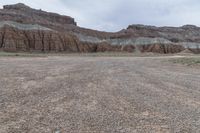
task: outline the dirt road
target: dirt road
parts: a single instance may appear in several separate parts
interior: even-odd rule
[[[116,57],[72,57],[24,58],[0,57],[0,133],[86,133],[176,133],[200,133],[200,69],[170,63],[166,57],[162,58]]]

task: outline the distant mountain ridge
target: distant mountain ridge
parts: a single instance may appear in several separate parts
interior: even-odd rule
[[[62,52],[99,52],[112,51],[141,52],[171,53],[177,53],[189,49],[195,53],[200,53],[199,46],[200,48],[200,28],[196,26],[192,25],[187,25],[180,27],[161,27],[142,25],[132,25],[128,26],[128,28],[115,33],[105,32],[79,27],[73,18],[71,17],[34,9],[22,3],[11,5],[5,5],[0,11],[0,49],[7,51],[36,51],[49,52],[53,51]]]

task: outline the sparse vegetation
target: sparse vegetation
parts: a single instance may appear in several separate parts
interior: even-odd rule
[[[164,56],[168,56],[171,54],[166,55],[155,53],[149,53],[151,52],[144,53],[140,54],[142,53],[137,53],[121,52],[103,52],[87,53],[75,53],[59,52],[8,52],[0,51],[0,57],[5,56],[3,57],[7,56],[11,56],[28,57],[39,57],[56,56],[73,56],[90,57],[149,57],[162,56],[160,55]]]
[[[25,53],[27,52],[22,53],[24,52],[18,53],[6,52],[0,51],[0,57],[45,57],[48,55],[45,54],[43,54],[37,53],[38,54],[34,53]]]
[[[200,57],[184,57],[186,58],[173,59],[169,61],[173,61],[171,62],[176,63],[190,66],[196,65],[200,65]]]

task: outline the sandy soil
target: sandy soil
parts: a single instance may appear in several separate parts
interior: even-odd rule
[[[173,64],[167,61],[170,57],[149,58],[145,57],[50,57],[44,58],[40,57],[36,58],[28,58],[0,57],[0,133],[94,133],[180,133],[196,133],[200,132],[200,68],[183,66],[178,64]]]

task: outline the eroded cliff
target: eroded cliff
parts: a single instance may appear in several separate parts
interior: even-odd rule
[[[140,25],[130,25],[128,28],[115,33],[105,32],[98,31],[79,27],[75,21],[74,18],[44,11],[34,9],[21,3],[13,5],[7,5],[0,9],[0,49],[7,51],[34,51],[49,52],[53,51],[62,52],[98,52],[115,51],[138,52],[145,52],[168,53],[177,53],[188,49],[195,53],[199,53],[200,41],[200,28],[195,26],[190,25],[186,25],[181,27],[160,27]]]

